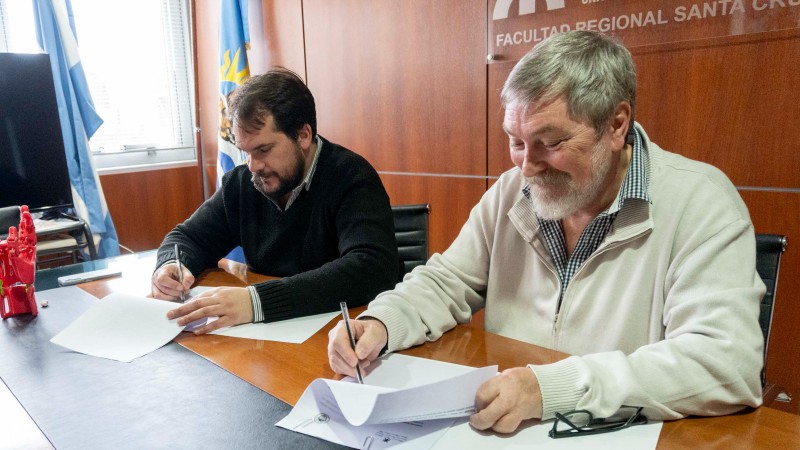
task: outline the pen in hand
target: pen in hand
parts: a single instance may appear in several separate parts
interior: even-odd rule
[[[175,260],[176,258],[178,273],[178,280],[181,286],[180,297],[181,302],[185,302],[186,300],[183,284],[183,267],[181,262],[180,255],[179,245],[176,243],[174,246]]]
[[[351,347],[355,352],[355,347],[356,343],[350,326],[349,319],[349,314],[346,302],[340,302],[340,305],[343,317],[345,328],[347,332],[350,341]],[[363,379],[358,362],[356,365],[357,379],[360,384],[363,384]]]

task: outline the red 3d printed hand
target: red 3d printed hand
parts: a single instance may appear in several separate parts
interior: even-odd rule
[[[0,242],[0,315],[3,319],[15,315],[29,313],[35,316],[38,312],[34,294],[34,286],[36,255],[36,236],[32,218],[26,206],[21,206],[19,234],[16,227],[10,227],[7,240]]]
[[[17,238],[14,244],[11,243],[11,228],[9,231],[9,245],[11,252],[11,262],[12,266],[16,267],[16,274],[20,282],[27,285],[32,285],[34,282],[36,263],[36,246],[37,240],[33,220],[27,206],[23,205],[21,208],[19,228]]]

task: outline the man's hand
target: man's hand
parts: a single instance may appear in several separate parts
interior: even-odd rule
[[[167,319],[177,319],[178,326],[183,326],[202,318],[211,317],[218,317],[218,319],[194,331],[195,334],[201,334],[208,333],[217,329],[245,323],[252,322],[254,316],[250,294],[248,288],[224,287],[219,287],[196,296],[190,301],[167,313]]]
[[[350,327],[357,342],[355,353],[352,348],[343,320],[339,322],[329,333],[328,355],[331,368],[337,373],[356,377],[356,363],[364,370],[377,357],[388,341],[388,333],[383,323],[378,320],[350,320]]]
[[[158,299],[174,301],[180,299],[182,293],[188,293],[195,280],[190,271],[183,265],[183,285],[178,280],[178,265],[175,263],[169,263],[163,265],[153,273],[151,280],[151,297]]]
[[[515,431],[523,420],[542,417],[542,401],[538,380],[532,370],[527,367],[516,367],[518,368],[507,369],[497,376],[487,381],[480,386],[476,394],[476,408],[477,412],[470,417],[470,425],[479,430],[485,430],[490,428],[499,433],[510,433]]]

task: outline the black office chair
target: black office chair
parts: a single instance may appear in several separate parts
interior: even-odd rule
[[[398,249],[400,263],[398,276],[398,280],[402,281],[403,277],[415,267],[426,263],[428,258],[428,239],[430,206],[426,204],[419,204],[415,205],[402,205],[392,206],[392,210],[395,227],[395,233]]]
[[[774,304],[781,258],[787,246],[787,240],[784,235],[764,234],[756,234],[756,269],[766,287],[766,292],[761,302],[760,307],[759,323],[764,337],[764,365],[761,376],[762,386],[765,386],[766,361]]]

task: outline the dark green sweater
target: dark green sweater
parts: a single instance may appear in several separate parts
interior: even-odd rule
[[[303,190],[288,210],[282,211],[254,188],[247,166],[237,166],[223,177],[221,188],[188,219],[170,232],[165,238],[158,252],[157,267],[174,258],[173,250],[175,242],[180,244],[183,264],[196,276],[206,269],[212,268],[236,246],[241,246],[249,267],[255,272],[284,278],[256,284],[266,322],[339,310],[339,301],[346,301],[351,307],[364,305],[382,291],[393,288],[397,281],[398,257],[389,198],[376,172],[364,158],[349,150],[324,140],[309,190]]]

